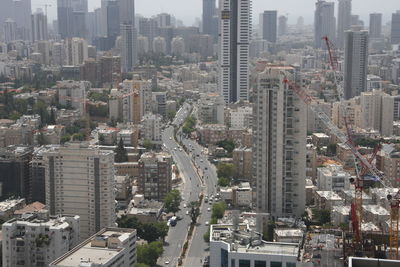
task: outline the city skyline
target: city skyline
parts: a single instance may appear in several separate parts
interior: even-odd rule
[[[165,12],[173,14],[179,19],[181,19],[185,24],[190,25],[194,24],[196,19],[201,19],[202,14],[202,0],[169,0],[167,5],[165,0],[150,0],[155,3],[149,6],[147,2],[135,1],[136,13],[146,17]],[[299,16],[303,16],[306,24],[313,24],[313,15],[310,11],[315,9],[315,0],[298,1],[296,0],[287,0],[279,2],[268,2],[264,0],[253,0],[253,24],[258,24],[258,15],[265,10],[278,10],[278,15],[288,15],[289,24],[295,24]],[[369,14],[373,12],[383,13],[382,23],[385,24],[391,20],[391,15],[396,9],[397,0],[384,0],[385,6],[380,2],[369,0],[352,0],[352,9],[353,13],[358,14],[365,23],[369,23]],[[48,8],[49,23],[56,18],[57,11],[56,2],[54,0]],[[44,9],[44,4],[49,4],[49,0],[32,0],[32,10],[34,11],[38,8]],[[89,12],[100,7],[100,0],[89,0]],[[337,7],[338,1],[331,1],[335,3],[335,15],[337,18]]]

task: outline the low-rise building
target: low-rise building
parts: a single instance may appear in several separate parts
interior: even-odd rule
[[[351,207],[349,206],[333,206],[333,207],[331,211],[331,221],[333,225],[337,227],[341,225],[342,224],[346,224],[349,222],[350,216]]]
[[[133,178],[137,178],[139,175],[139,163],[137,162],[124,162],[120,163],[114,163],[114,168],[116,172],[116,175],[124,176],[125,175],[129,175],[129,177]]]
[[[10,199],[0,202],[0,218],[2,221],[6,221],[13,217],[15,211],[20,209],[24,207],[25,205],[25,199],[21,198],[23,199]]]
[[[227,139],[227,128],[225,125],[219,124],[207,124],[205,125],[200,126],[197,128],[198,134],[199,132],[200,142],[203,144],[215,144],[219,142]]]
[[[378,205],[363,205],[363,217],[364,221],[369,222],[371,222],[378,225],[383,223],[389,219],[390,218],[390,214],[388,210]]]
[[[294,243],[268,242],[262,240],[259,234],[251,231],[246,224],[239,224],[235,226],[231,224],[219,224],[210,226],[210,266],[226,266],[230,267],[237,266],[275,266],[300,267],[312,266],[312,263],[306,263],[299,257],[301,249],[299,245]]]
[[[115,178],[115,182],[116,194],[115,199],[121,201],[125,201],[129,199],[130,198],[131,180],[129,176],[130,175],[124,175],[120,176],[116,175]]]
[[[135,267],[137,257],[136,246],[136,229],[108,228],[104,228],[94,235],[87,239],[71,250],[49,264],[49,267],[81,267],[86,266],[107,267],[118,266]]]
[[[234,175],[235,177],[236,178],[240,180],[251,181],[252,177],[253,164],[252,149],[250,148],[245,148],[241,147],[233,150],[232,156],[233,160],[233,164],[236,166],[236,170]]]
[[[143,195],[138,194],[133,197],[133,199],[131,202],[131,207],[127,214],[127,216],[133,216],[137,218],[140,222],[144,223],[155,222],[159,220],[161,216],[164,205],[164,204],[165,203],[152,200],[146,200]]]
[[[303,232],[301,229],[285,229],[277,228],[279,229],[274,229],[274,241],[276,242],[295,243],[300,243],[303,238],[304,233]]]
[[[338,206],[343,205],[343,199],[336,193],[332,191],[316,191],[314,195],[317,207],[320,209],[326,209],[331,210],[333,206]]]
[[[351,176],[349,172],[344,171],[342,165],[329,164],[324,167],[318,168],[317,171],[317,184],[318,190],[325,191],[333,191],[338,192],[344,190],[348,190],[350,187],[350,180]]]
[[[47,266],[53,260],[67,252],[79,243],[79,215],[72,216],[62,215],[48,218],[48,213],[37,213],[35,214],[27,214],[22,218],[9,220],[2,225],[2,241],[3,263],[3,267],[26,266]]]

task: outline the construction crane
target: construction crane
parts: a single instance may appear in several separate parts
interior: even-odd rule
[[[392,188],[388,180],[383,173],[374,166],[371,161],[365,158],[354,145],[351,139],[338,128],[318,105],[311,105],[313,98],[304,90],[301,87],[285,78],[283,82],[287,84],[311,110],[322,121],[329,132],[338,138],[339,141],[346,145],[350,150],[350,151],[357,160],[364,171],[368,171],[370,173],[370,177],[381,184],[385,188]],[[393,196],[389,194],[387,197],[390,203],[391,209],[389,236],[390,242],[389,255],[391,259],[398,259],[399,253],[399,218],[400,196],[400,191]],[[360,198],[362,202],[362,190],[358,190],[361,196]],[[361,226],[361,221],[358,222]]]

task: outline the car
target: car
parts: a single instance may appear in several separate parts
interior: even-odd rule
[[[172,137],[169,137],[169,140],[172,140]]]
[[[167,265],[170,263],[167,259],[164,263]]]
[[[203,169],[208,170],[208,168],[206,167]]]
[[[186,214],[187,215],[189,215],[189,211],[187,209]]]
[[[185,208],[187,208],[187,204],[186,203],[182,206]]]
[[[207,222],[206,220],[205,225],[208,226],[209,224],[208,220]]]
[[[203,159],[200,159],[200,162],[203,162]]]
[[[207,211],[210,212],[211,210],[210,206],[208,209],[207,207]]]

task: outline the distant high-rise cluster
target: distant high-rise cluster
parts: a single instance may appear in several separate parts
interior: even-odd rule
[[[315,41],[314,39],[315,48],[321,48],[325,47],[323,43],[323,37],[327,37],[331,40],[335,40],[336,34],[336,20],[334,14],[334,2],[319,1],[316,2],[316,6],[314,22],[314,31]]]

